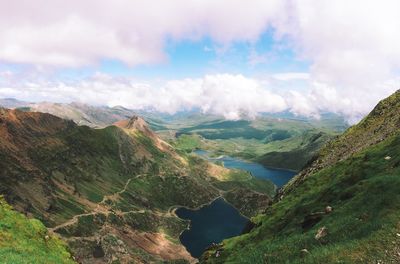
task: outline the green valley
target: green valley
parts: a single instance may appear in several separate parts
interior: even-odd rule
[[[212,151],[215,156],[222,155],[227,155],[257,162],[262,164],[268,167],[290,169],[290,170],[299,171],[309,162],[323,145],[342,132],[347,126],[344,120],[337,116],[328,115],[322,116],[320,120],[315,120],[291,116],[287,117],[271,116],[259,117],[253,120],[246,120],[230,121],[222,120],[217,117],[211,117],[205,118],[196,114],[187,118],[191,120],[186,123],[186,118],[178,117],[177,119],[165,126],[169,130],[156,130],[164,139],[168,140],[179,150],[186,152],[190,152],[196,149],[201,149]],[[189,124],[183,128],[182,124]]]

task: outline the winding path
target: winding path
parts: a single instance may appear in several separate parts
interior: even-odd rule
[[[56,230],[72,225],[76,224],[77,223],[79,218],[81,217],[99,214],[100,213],[105,214],[107,217],[110,212],[110,209],[105,205],[105,201],[109,199],[114,199],[126,191],[132,179],[136,177],[143,176],[139,174],[132,178],[128,179],[123,188],[119,191],[113,194],[109,195],[105,195],[103,198],[91,212],[81,214],[73,216],[72,218],[61,224],[54,227],[48,229],[49,231],[56,232]],[[142,210],[140,211],[136,211],[138,212],[142,212]]]

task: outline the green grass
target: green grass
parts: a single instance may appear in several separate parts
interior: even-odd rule
[[[143,212],[131,212],[127,213],[123,216],[123,220],[131,227],[135,230],[140,230],[144,232],[160,232],[166,234],[175,243],[179,243],[179,237],[181,233],[188,225],[187,221],[185,221],[176,217],[168,216],[161,216],[153,213],[149,211]]]
[[[219,258],[213,258],[207,261],[214,263],[376,263],[380,261],[384,263],[396,263],[400,261],[398,254],[400,239],[396,234],[400,232],[400,136],[395,136],[344,161],[309,176],[305,181],[267,211],[265,216],[261,215],[255,219],[259,227],[245,235],[224,241],[224,250]],[[310,228],[306,229],[302,228],[302,222],[308,214],[324,210],[327,205],[333,206],[334,210],[331,214],[324,215],[320,221]],[[317,230],[324,226],[328,228],[328,234],[325,243],[321,243],[314,238]],[[309,253],[302,257],[301,249],[308,249]],[[391,160],[385,160],[385,156],[391,156]]]
[[[245,188],[251,190],[269,195],[271,197],[273,197],[275,193],[275,186],[272,182],[265,180],[252,177],[252,178],[245,180],[220,181],[214,183],[214,187],[215,186],[219,189],[227,191],[237,188]]]
[[[217,190],[212,188],[210,184],[204,183],[189,176],[173,177],[161,177],[154,175],[133,179],[130,183],[127,191],[121,195],[125,203],[130,203],[143,208],[156,208],[162,210],[168,210],[170,206],[178,205],[192,207],[196,207],[209,202],[209,201],[218,196]]]
[[[198,137],[200,136],[194,134],[190,135],[184,135],[186,134],[179,136],[173,143],[174,146],[176,150],[182,152],[189,153],[196,149],[201,148],[202,143],[201,142],[201,137]]]
[[[0,262],[9,264],[42,263],[74,263],[71,258],[70,254],[67,250],[66,245],[53,235],[48,234],[47,230],[40,221],[33,219],[28,219],[23,215],[12,210],[12,208],[0,197]]]

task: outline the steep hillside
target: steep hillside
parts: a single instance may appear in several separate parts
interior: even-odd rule
[[[181,220],[171,213],[171,208],[178,206],[196,207],[209,202],[219,196],[234,193],[228,197],[232,203],[242,204],[251,199],[255,201],[255,206],[243,208],[243,213],[252,216],[267,206],[271,192],[270,183],[263,181],[259,187],[254,184],[254,178],[241,172],[231,171],[193,156],[179,156],[168,144],[157,137],[142,119],[136,116],[125,122],[102,129],[93,129],[86,126],[77,126],[74,122],[64,120],[49,114],[0,109],[0,193],[18,210],[43,221],[50,230],[59,234],[67,241],[76,259],[84,263],[101,263],[117,260],[124,262],[131,260],[141,263],[180,259],[193,260],[179,241],[179,234],[187,227],[187,222]]]
[[[399,132],[400,122],[400,90],[395,93],[378,104],[367,117],[366,117],[358,124],[350,128],[337,139],[328,143],[319,153],[319,154],[308,168],[304,170],[285,187],[286,192],[304,180],[309,174],[314,173],[323,168],[328,167],[335,163],[346,159],[355,153],[363,150],[368,147],[378,143]]]
[[[349,129],[341,136],[324,147],[314,162],[291,181],[280,194],[277,200],[265,213],[254,218],[256,225],[249,233],[226,241],[210,250],[203,257],[203,262],[210,263],[400,263],[400,91],[381,102],[368,116],[357,125]]]
[[[70,264],[74,263],[70,254],[67,250],[65,244],[59,239],[53,235],[50,234],[42,223],[38,220],[28,219],[23,215],[12,210],[11,206],[6,203],[2,197],[0,197],[0,255],[1,263],[58,263]]]
[[[284,168],[299,171],[311,160],[312,160],[321,148],[323,146],[333,138],[333,136],[324,132],[316,130],[310,130],[312,131],[307,131],[302,134],[295,139],[292,139],[281,143],[282,147],[289,142],[293,144],[293,148],[281,151],[278,150],[269,152],[255,159],[260,163],[267,167]],[[298,141],[297,145],[292,143],[297,140]]]

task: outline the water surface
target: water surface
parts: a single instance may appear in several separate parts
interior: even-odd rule
[[[251,173],[255,177],[272,181],[276,186],[280,187],[287,183],[296,173],[296,172],[288,170],[280,169],[268,168],[258,163],[245,161],[241,159],[228,156],[223,156],[216,158],[211,158],[208,152],[203,150],[196,150],[195,153],[201,156],[206,158],[211,161],[222,161],[227,169],[228,168],[240,169],[245,170]]]
[[[223,199],[219,198],[210,204],[203,207],[197,210],[192,210],[185,208],[178,208],[176,211],[177,216],[191,221],[190,229],[186,230],[181,234],[180,239],[182,243],[193,257],[199,258],[205,249],[213,243],[218,243],[227,238],[240,235],[245,227],[249,220],[243,216],[232,206]],[[280,187],[289,181],[295,174],[295,172],[287,170],[267,168],[259,164],[252,162],[248,162],[240,159],[227,156],[222,156],[218,158],[211,158],[208,152],[203,150],[196,150],[195,153],[211,161],[222,161],[225,167],[245,170],[251,173],[254,177],[272,181],[276,186]]]
[[[176,211],[177,216],[183,219],[191,220],[190,229],[186,230],[181,234],[180,239],[182,243],[191,254],[194,257],[199,258],[205,249],[213,243],[218,243],[227,238],[240,235],[245,227],[249,220],[240,214],[233,206],[229,204],[223,199],[219,198],[214,201],[210,204],[203,207],[197,210],[192,210],[185,208],[178,208]]]

